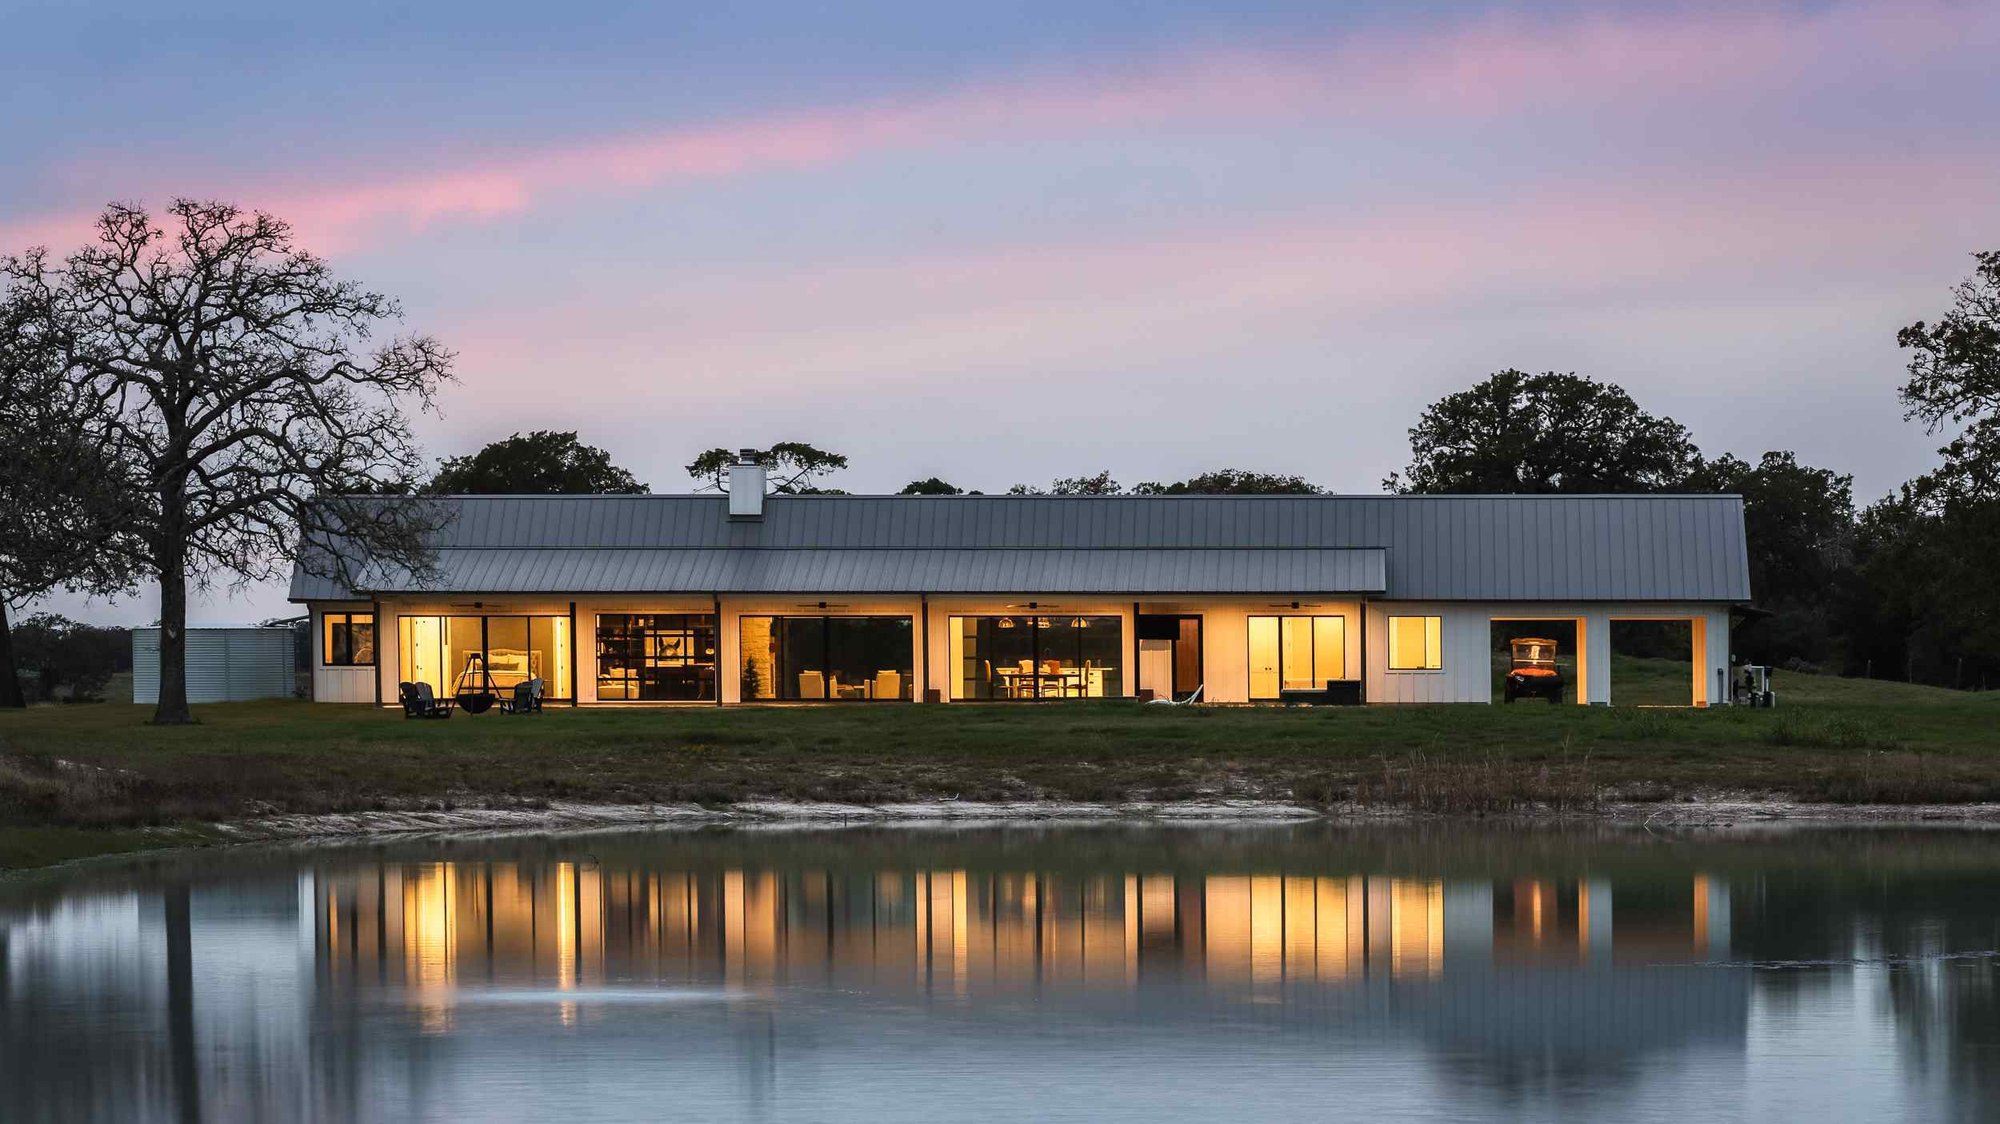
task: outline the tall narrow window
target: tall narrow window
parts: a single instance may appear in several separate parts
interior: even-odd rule
[[[1252,616],[1248,620],[1250,699],[1271,700],[1282,698],[1286,691],[1325,691],[1328,681],[1345,679],[1345,616]]]
[[[1388,670],[1437,670],[1442,668],[1441,616],[1398,616],[1392,615],[1387,618],[1389,637]]]
[[[322,663],[327,666],[366,666],[375,664],[375,627],[373,613],[325,613],[322,619],[323,646]]]

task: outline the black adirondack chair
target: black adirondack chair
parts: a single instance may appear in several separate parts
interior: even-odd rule
[[[428,683],[400,682],[399,687],[399,700],[403,707],[406,719],[421,718],[449,719],[454,705],[453,699],[438,699]]]
[[[499,705],[500,713],[509,715],[520,714],[538,714],[542,712],[544,680],[538,677],[523,681],[514,687],[511,697],[501,699]]]

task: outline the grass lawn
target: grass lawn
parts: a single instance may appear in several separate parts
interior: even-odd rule
[[[151,728],[148,708],[107,703],[0,712],[0,866],[89,849],[78,829],[114,834],[129,847],[132,828],[190,824],[262,814],[577,801],[726,803],[757,798],[878,802],[916,798],[1104,800],[1252,796],[1330,803],[1348,800],[1470,814],[1539,808],[1584,809],[1604,799],[1666,800],[1704,791],[1739,790],[1845,803],[2000,801],[2000,693],[1967,694],[1889,683],[1782,674],[1777,711],[1624,709],[1543,704],[1337,708],[1169,708],[1114,702],[1051,705],[887,706],[550,710],[539,717],[457,716],[442,722],[412,722],[373,707],[274,701],[197,707],[197,727]]]

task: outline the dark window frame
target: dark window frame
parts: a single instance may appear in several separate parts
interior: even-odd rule
[[[374,612],[343,611],[321,613],[320,644],[321,665],[327,667],[373,667],[378,665],[380,636]],[[354,659],[356,628],[365,622],[369,640],[368,645],[369,657],[365,660]],[[346,658],[336,658],[337,635],[345,640]]]
[[[597,701],[625,703],[714,703],[718,694],[721,649],[720,618],[712,612],[596,612],[593,628]],[[645,697],[646,680],[643,671],[648,668],[656,669],[672,667],[696,671],[705,668],[709,673],[693,697]],[[681,657],[658,656],[648,650],[655,640],[669,634],[686,636],[698,650],[705,636],[712,649],[705,658],[699,652]],[[631,695],[606,696],[607,668],[612,666],[641,672],[629,680],[617,679],[618,684],[631,683]],[[623,622],[616,626],[606,625],[611,619]]]
[[[737,673],[740,683],[747,657],[743,641],[744,621],[764,620],[773,622],[771,633],[776,642],[773,647],[773,673],[777,677],[777,688],[770,698],[746,697],[739,691],[739,703],[911,703],[918,697],[915,670],[916,618],[910,614],[888,613],[856,613],[842,614],[812,613],[738,613]],[[823,676],[833,665],[835,621],[898,622],[909,629],[911,643],[909,666],[892,668],[902,676],[902,693],[895,697],[839,697],[831,692],[831,676]],[[798,695],[787,697],[781,687],[786,678],[799,670],[787,653],[782,623],[792,621],[819,621],[819,647],[817,669],[823,673],[822,695],[814,697]]]
[[[978,613],[952,614],[948,616],[948,629],[961,633],[963,621],[998,621],[1009,618],[1021,621],[1029,640],[1030,660],[1038,670],[1031,677],[1032,685],[1028,694],[1008,696],[993,695],[984,697],[947,694],[954,702],[1045,703],[1110,698],[1125,698],[1126,672],[1114,666],[1119,675],[1119,693],[1099,696],[1073,696],[1051,695],[1043,689],[1044,680],[1061,677],[1047,675],[1039,670],[1048,656],[1043,644],[1044,633],[1051,630],[1036,623],[1043,619],[1065,618],[1112,622],[1120,653],[1118,661],[1122,664],[1135,650],[1128,642],[1126,617],[1117,613],[1087,613],[1065,612],[1050,609],[1016,613]],[[965,669],[956,668],[948,692],[964,690]],[[1082,666],[1083,639],[1080,630],[1072,630],[1076,640],[1076,666]],[[1067,658],[1067,653],[1059,653],[1057,658]]]

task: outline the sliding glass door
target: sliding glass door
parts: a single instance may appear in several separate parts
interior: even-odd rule
[[[949,639],[953,665],[952,698],[956,700],[1044,700],[1116,697],[1124,695],[1121,667],[1124,656],[1123,619],[1117,616],[1062,616],[1049,615],[952,616]]]
[[[545,699],[570,698],[572,647],[567,616],[429,615],[398,617],[401,681],[427,683],[438,696],[454,695],[462,689],[507,692],[528,679],[542,679]]]
[[[1250,692],[1251,700],[1278,700],[1288,691],[1325,691],[1327,681],[1346,679],[1345,616],[1253,616],[1248,619]]]
[[[741,616],[739,630],[741,651],[740,688],[743,701],[907,701],[913,697],[914,626],[909,616],[773,616]]]

